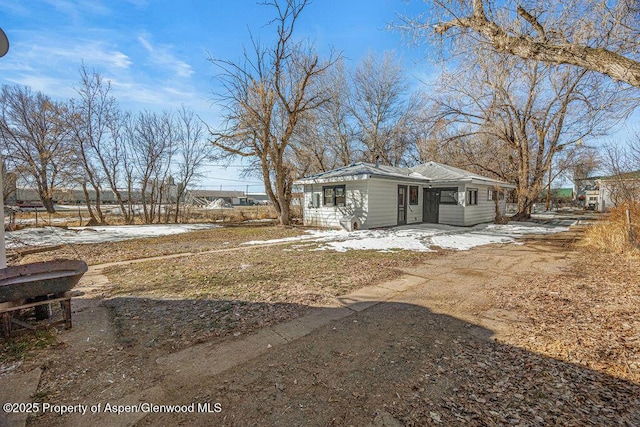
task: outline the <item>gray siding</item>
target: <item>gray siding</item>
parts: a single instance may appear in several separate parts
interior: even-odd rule
[[[367,218],[367,185],[366,181],[349,181],[342,183],[304,185],[303,217],[304,225],[320,227],[341,228],[340,220],[347,215],[355,215],[361,222],[362,228],[366,228]],[[345,185],[345,206],[340,207],[323,205],[323,186],[327,185]],[[320,201],[320,207],[313,207],[313,194],[318,194]]]
[[[369,201],[369,215],[366,226],[367,228],[382,227],[397,225],[397,191],[398,181],[379,179],[369,179],[368,192],[370,196]]]
[[[494,222],[495,217],[495,205],[494,201],[488,198],[488,191],[493,187],[470,184],[465,187],[464,200],[465,207],[464,212],[464,226],[470,226],[482,223]],[[471,205],[467,206],[466,197],[466,190],[471,189],[478,189],[478,205]],[[502,204],[504,204],[504,200],[501,200]]]
[[[418,185],[418,205],[409,205],[409,194],[407,194],[407,224],[419,223],[423,222],[423,191],[424,185],[407,182],[401,182],[393,180],[371,178],[366,180],[353,180],[328,184],[308,184],[304,186],[304,203],[303,208],[304,224],[308,226],[341,228],[340,220],[346,216],[356,216],[360,222],[360,228],[364,229],[393,226],[397,225],[398,208],[397,203],[398,185],[407,185],[407,190],[412,185]],[[494,202],[488,198],[488,189],[493,187],[472,184],[458,186],[458,205],[439,205],[439,223],[457,226],[469,226],[493,221],[495,216],[495,209]],[[325,185],[345,185],[346,200],[344,207],[323,206],[322,193]],[[478,190],[478,205],[467,206],[466,199],[466,192],[467,188],[474,188]],[[313,207],[313,194],[318,194],[321,206]],[[501,211],[505,211],[505,199],[501,203]]]

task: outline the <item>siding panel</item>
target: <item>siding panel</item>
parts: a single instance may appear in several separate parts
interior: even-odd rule
[[[346,215],[355,215],[364,226],[367,221],[367,186],[366,181],[349,181],[342,183],[333,183],[329,185],[345,185],[346,198],[345,201],[345,206],[340,207],[332,206],[324,206],[322,194],[324,184],[304,185],[304,191],[303,220],[304,225],[308,226],[337,228],[341,227],[340,220]],[[313,207],[313,200],[314,194],[318,194],[321,206]]]

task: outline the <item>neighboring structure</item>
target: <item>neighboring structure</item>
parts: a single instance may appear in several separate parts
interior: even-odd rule
[[[199,205],[206,205],[211,202],[221,199],[230,204],[242,206],[250,204],[250,201],[246,193],[242,191],[194,190],[188,190],[187,193],[186,199],[189,203]]]
[[[609,208],[614,207],[627,201],[640,201],[640,171],[639,171],[610,176],[600,176],[581,179],[576,181],[576,198],[583,206],[586,209],[604,212]]]
[[[250,204],[252,203],[256,205],[268,205],[271,203],[269,198],[267,194],[265,193],[247,193],[247,196]]]
[[[504,213],[506,205],[503,190],[516,188],[515,186],[436,162],[430,162],[411,168],[402,168],[366,163],[357,163],[301,179],[295,184],[304,186],[303,216],[305,225],[324,227],[343,227],[349,230],[391,226],[425,222],[464,226],[468,226],[491,221],[495,218],[495,200],[497,199],[500,212]]]

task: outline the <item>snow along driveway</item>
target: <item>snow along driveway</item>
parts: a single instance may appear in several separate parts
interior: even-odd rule
[[[423,251],[433,251],[432,247],[437,246],[445,249],[468,250],[474,247],[495,243],[516,243],[516,238],[534,234],[549,234],[567,231],[574,221],[555,221],[551,224],[543,224],[528,222],[517,222],[505,225],[489,224],[482,224],[471,227],[459,227],[436,224],[419,224],[383,229],[348,232],[343,230],[308,230],[307,235],[283,239],[245,242],[249,245],[284,242],[300,242],[297,249],[332,250],[343,252],[350,250],[367,250],[390,251],[400,250]]]

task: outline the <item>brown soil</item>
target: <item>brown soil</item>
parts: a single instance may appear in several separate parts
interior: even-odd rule
[[[135,331],[141,307],[146,311],[165,310],[168,331],[172,330],[170,311],[189,303],[199,312],[201,302],[179,300],[160,306],[146,299],[116,298],[103,303],[98,299],[79,299],[75,302],[74,329],[60,333],[60,344],[42,360],[25,362],[23,369],[38,365],[45,368],[36,398],[42,402],[91,405],[100,402],[137,403],[140,396],[153,404],[175,405],[207,402],[220,404],[221,413],[149,414],[134,419],[134,425],[384,425],[640,425],[640,342],[638,262],[623,262],[575,251],[572,244],[577,236],[576,231],[528,240],[525,245],[493,245],[462,252],[448,252],[428,258],[419,266],[401,271],[419,284],[320,326],[307,335],[269,349],[258,356],[213,375],[198,357],[180,359],[179,371],[198,372],[198,376],[175,375],[156,361],[171,350],[171,346],[153,340],[144,328]],[[248,319],[249,328],[228,330],[222,343],[238,342],[259,329],[309,312],[306,305],[221,300],[215,308],[229,315]],[[29,426],[81,425],[83,419],[46,414],[29,418]],[[188,345],[221,338],[193,336]],[[341,308],[328,306],[322,310],[330,317]],[[113,417],[114,426],[126,418]],[[129,326],[127,334],[118,331]],[[272,313],[286,313],[279,318]]]

